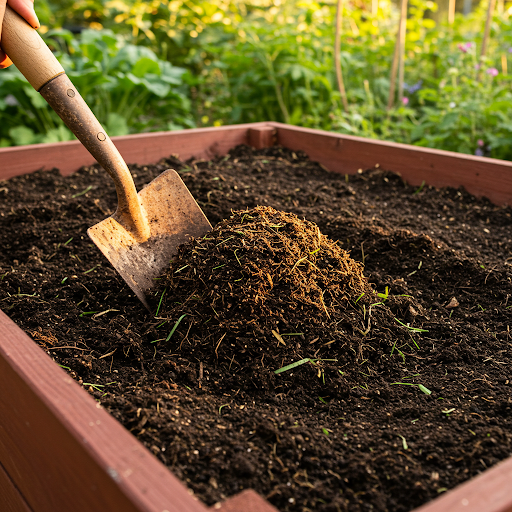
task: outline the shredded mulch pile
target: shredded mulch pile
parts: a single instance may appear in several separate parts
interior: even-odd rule
[[[327,345],[335,344],[346,347],[351,340],[339,325],[341,321],[353,331],[352,325],[363,327],[361,310],[353,305],[367,294],[374,296],[373,291],[363,274],[361,264],[350,258],[348,253],[320,232],[318,226],[295,215],[274,210],[270,207],[257,207],[253,209],[235,212],[229,219],[221,222],[203,238],[182,246],[161,286],[165,286],[158,315],[173,319],[186,317],[189,327],[186,340],[179,343],[201,361],[214,365],[224,362],[243,368],[261,371],[276,360],[297,357],[307,348],[301,348],[304,338],[320,340],[328,329],[334,338]],[[326,352],[322,348],[326,343],[322,340],[313,356]]]
[[[370,169],[353,176],[331,174],[302,154],[277,147],[256,151],[242,145],[223,158],[182,162],[173,156],[153,167],[130,166],[139,188],[170,166],[178,171],[215,228],[204,237],[182,246],[155,290],[155,314],[148,313],[86,235],[87,228],[111,214],[117,205],[114,188],[103,171],[91,166],[63,179],[54,169],[0,183],[0,307],[209,506],[247,488],[254,488],[281,511],[409,511],[506,458],[512,451],[511,346],[512,300],[512,211],[458,190],[411,187],[390,170]]]

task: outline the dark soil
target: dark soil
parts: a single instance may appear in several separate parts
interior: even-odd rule
[[[394,510],[409,511],[509,456],[512,451],[511,347],[512,301],[512,210],[473,197],[462,190],[409,187],[398,175],[375,168],[353,176],[331,174],[302,155],[278,147],[257,151],[239,146],[227,158],[183,163],[172,157],[153,167],[130,166],[139,188],[168,167],[177,169],[215,228],[204,238],[183,246],[154,294],[156,315],[149,315],[86,235],[86,229],[113,212],[117,201],[108,176],[94,166],[63,179],[55,170],[0,182],[0,307],[203,500],[209,506],[248,487],[256,490],[282,511]]]

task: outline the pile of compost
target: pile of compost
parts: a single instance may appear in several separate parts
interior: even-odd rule
[[[407,512],[508,457],[512,450],[511,343],[512,269],[512,210],[471,196],[463,190],[411,187],[394,173],[375,168],[350,176],[331,174],[302,154],[277,147],[256,151],[242,145],[223,158],[182,162],[173,156],[153,166],[130,166],[139,188],[170,166],[178,171],[214,227],[210,234],[182,246],[154,291],[155,314],[148,313],[86,235],[87,228],[114,212],[117,197],[107,175],[94,165],[63,179],[56,170],[0,181],[0,307],[56,361],[162,461],[208,506],[251,487],[282,511],[394,510]]]

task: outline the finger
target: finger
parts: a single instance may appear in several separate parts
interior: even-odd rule
[[[0,0],[0,38],[1,40],[2,25],[5,12],[6,4],[6,0]],[[1,52],[1,48],[0,50]]]
[[[40,23],[38,19],[34,9],[33,0],[7,0],[8,5],[25,19],[32,27],[36,29],[40,27]]]
[[[8,67],[10,59],[8,58],[0,46],[0,69],[2,69],[6,67]],[[0,0],[0,40],[1,38],[1,34],[2,24],[4,16],[6,4],[6,0]]]

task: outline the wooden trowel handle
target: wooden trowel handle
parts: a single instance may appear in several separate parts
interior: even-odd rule
[[[118,207],[115,217],[140,243],[149,238],[150,230],[130,172],[122,157],[96,118],[65,73],[63,68],[37,32],[20,16],[7,5],[2,28],[1,47],[28,81],[44,98],[86,148],[110,175],[115,183],[118,199]]]

